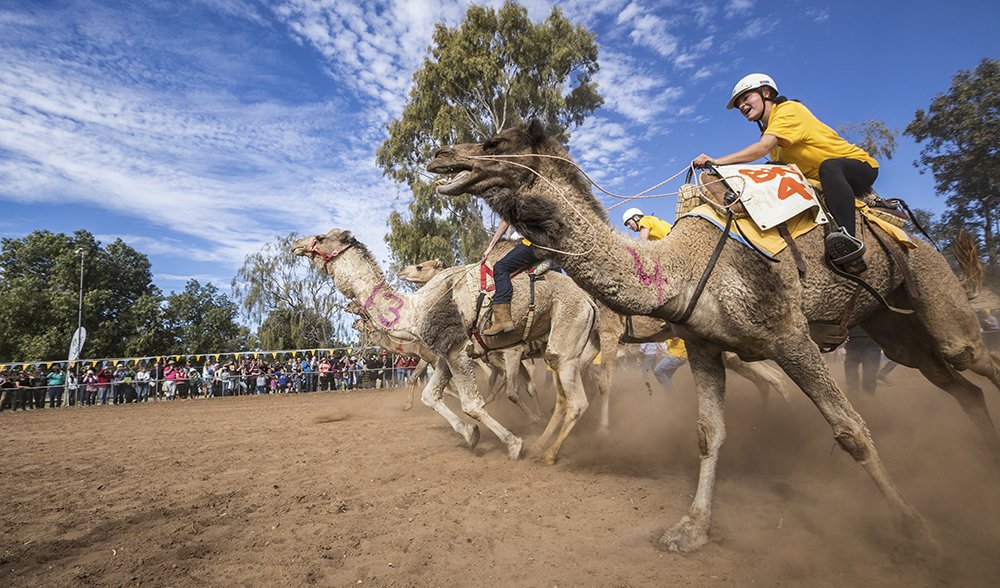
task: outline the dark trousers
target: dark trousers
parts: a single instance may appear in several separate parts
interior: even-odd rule
[[[536,264],[539,260],[532,247],[519,243],[514,248],[496,263],[493,268],[495,287],[495,293],[493,299],[493,304],[510,304],[513,293],[511,274]]]
[[[819,175],[826,204],[837,223],[846,229],[849,234],[855,236],[855,208],[854,199],[865,195],[871,188],[878,175],[878,169],[871,167],[868,163],[853,159],[841,158],[825,160],[820,166]]]
[[[877,386],[877,377],[881,361],[881,347],[866,335],[852,335],[845,345],[845,374],[846,386],[849,391],[856,392],[859,388],[859,367],[861,368],[860,381],[860,389],[869,394],[874,394]]]
[[[50,386],[48,389],[49,409],[50,408],[62,407],[63,388],[62,386]]]

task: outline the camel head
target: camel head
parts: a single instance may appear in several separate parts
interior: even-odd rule
[[[417,264],[408,265],[401,269],[397,274],[399,278],[418,286],[422,286],[428,282],[444,268],[443,262],[439,259],[433,259]]]
[[[569,163],[566,149],[556,140],[546,135],[542,122],[534,120],[523,125],[505,129],[482,143],[468,143],[441,147],[426,168],[429,172],[450,177],[437,186],[437,193],[442,196],[473,194],[484,199],[488,205],[530,240],[540,245],[551,246],[554,236],[560,233],[565,223],[575,222],[559,212],[565,205],[559,194],[569,190],[590,200],[588,206],[603,218],[607,218],[604,209],[591,194],[589,184],[573,163]]]
[[[349,230],[333,229],[324,235],[307,236],[295,241],[291,248],[293,254],[310,258],[317,267],[332,275],[334,264],[338,256],[347,250],[360,244],[353,236]]]

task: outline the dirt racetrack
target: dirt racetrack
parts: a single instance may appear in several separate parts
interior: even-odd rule
[[[944,566],[929,571],[897,553],[886,505],[863,470],[834,445],[830,431],[815,409],[798,393],[789,405],[776,398],[765,411],[749,384],[731,375],[727,418],[729,433],[721,462],[712,541],[697,553],[676,556],[656,550],[653,539],[687,510],[696,479],[695,399],[687,367],[677,375],[678,393],[648,392],[632,375],[618,379],[612,408],[613,430],[607,437],[597,434],[597,410],[590,410],[569,440],[557,465],[545,468],[529,458],[508,462],[502,445],[484,428],[480,445],[470,452],[442,419],[422,405],[402,413],[403,390],[229,398],[111,407],[0,413],[3,458],[0,463],[0,586],[270,586],[274,585],[367,586],[1000,586],[1000,474],[956,403],[904,367],[893,372],[894,386],[881,388],[875,398],[851,397],[870,425],[883,458],[904,495],[925,515],[947,558]],[[529,423],[505,402],[494,405],[494,414],[530,443],[543,426]],[[986,394],[996,415],[1000,393],[989,388]]]

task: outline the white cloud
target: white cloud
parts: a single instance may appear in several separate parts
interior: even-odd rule
[[[605,108],[618,113],[635,122],[647,124],[652,122],[665,111],[680,94],[680,89],[668,86],[666,81],[632,56],[612,51],[601,51],[601,68],[595,77],[599,85],[599,90],[605,98]]]
[[[729,0],[726,7],[726,12],[730,14],[744,14],[750,11],[754,5],[754,0]]]
[[[616,19],[618,23],[632,28],[628,34],[629,38],[637,45],[647,47],[664,57],[668,57],[676,51],[678,46],[678,39],[668,31],[668,22],[640,5],[636,2],[632,2],[621,11]]]

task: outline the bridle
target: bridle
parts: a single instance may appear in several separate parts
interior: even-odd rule
[[[346,251],[355,245],[355,242],[351,242],[340,249],[331,253],[325,253],[317,249],[316,245],[317,243],[317,237],[314,236],[310,244],[309,252],[311,257],[314,258],[318,255],[324,262],[323,267],[324,271],[327,271],[327,266],[332,260]]]

